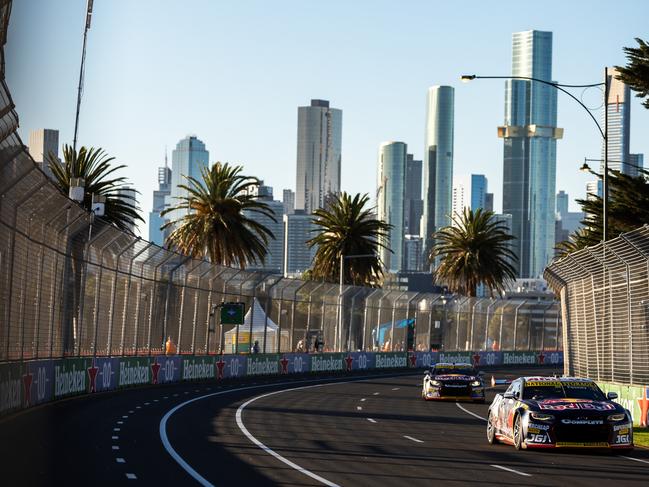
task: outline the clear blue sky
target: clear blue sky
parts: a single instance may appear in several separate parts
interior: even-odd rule
[[[308,104],[311,98],[324,98],[343,111],[343,190],[375,194],[378,144],[386,140],[403,140],[418,159],[423,155],[426,87],[447,83],[456,87],[454,174],[486,173],[499,211],[502,199],[502,141],[496,137],[496,127],[503,122],[504,82],[484,80],[460,84],[460,74],[507,75],[511,70],[511,32],[533,29],[554,31],[553,78],[563,83],[590,83],[602,80],[604,65],[626,64],[622,46],[635,46],[634,36],[649,39],[646,1],[466,1],[462,2],[338,0],[321,1],[95,0],[95,12],[89,36],[85,88],[79,138],[82,145],[101,146],[129,167],[126,174],[141,193],[141,205],[148,220],[158,168],[163,163],[165,144],[170,150],[186,134],[195,134],[206,143],[212,162],[219,160],[243,164],[246,173],[260,178],[272,185],[279,200],[282,188],[295,188],[297,106]],[[7,76],[21,121],[20,133],[27,144],[29,131],[38,128],[60,129],[62,143],[72,141],[85,0],[14,0],[7,50]],[[559,93],[559,126],[565,128],[564,139],[557,144],[557,190],[564,189],[573,197],[584,197],[587,177],[577,170],[582,157],[600,157],[601,139],[594,124],[576,103]],[[649,154],[649,114],[634,97],[632,112],[631,151]],[[601,104],[599,91],[584,92],[583,100],[594,107]]]

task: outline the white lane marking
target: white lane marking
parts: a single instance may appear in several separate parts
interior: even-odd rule
[[[532,474],[525,473],[517,470],[502,466],[498,465],[489,465],[492,467],[496,468],[513,473],[523,476],[530,477],[531,475]]]
[[[242,411],[251,403],[259,399],[284,392],[323,386],[325,384],[320,384],[313,386],[306,386],[280,391],[276,391],[255,397],[242,404],[238,409],[236,413],[236,421],[238,426],[245,436],[252,442],[267,453],[271,455],[292,468],[330,487],[339,487],[338,485],[296,464],[277,453],[261,442],[249,432],[243,423],[242,418]]]
[[[643,463],[649,464],[649,461],[636,458],[624,456],[621,455],[622,458],[624,458],[635,461]]]
[[[119,425],[123,425],[123,421],[117,421],[118,426]]]
[[[147,406],[151,403],[148,402],[145,402],[144,405]]]
[[[173,394],[173,397],[178,397],[178,394]]]
[[[120,438],[117,436],[112,436],[111,439],[113,440],[117,440]]]
[[[125,463],[125,459],[120,457],[118,457],[117,459],[116,457],[116,462],[119,463]]]
[[[381,393],[377,392],[374,392],[373,395],[378,395]]]
[[[132,480],[133,480],[137,479],[136,475],[132,473],[126,473],[126,475],[127,479]]]
[[[364,398],[360,399],[361,402],[365,402],[366,400],[366,398]]]
[[[166,426],[169,419],[176,411],[185,406],[196,401],[207,398],[239,391],[262,388],[267,386],[259,385],[261,386],[250,386],[238,388],[234,388],[220,391],[193,398],[177,405],[171,409],[165,414],[160,422],[159,428],[159,432],[161,440],[165,449],[174,460],[191,476],[199,483],[205,487],[215,487],[191,467],[175,450],[169,441],[166,430]],[[277,391],[270,394],[292,391],[296,389],[300,389],[342,384],[364,380],[371,380],[376,378],[376,376],[359,377],[355,380],[338,381],[324,384],[318,384]],[[306,380],[302,381],[295,381],[274,383],[273,386],[293,385],[297,383],[312,382],[314,380]],[[257,396],[240,407],[236,415],[240,416],[241,407],[245,406],[251,402],[265,396]],[[335,484],[327,484],[333,487],[339,487]],[[245,428],[242,422],[240,428]],[[280,456],[273,451],[274,456]],[[330,379],[320,379],[325,381]],[[282,461],[286,460],[281,457]],[[218,386],[219,390],[222,387]]]
[[[121,429],[122,428],[113,428],[113,431],[119,432]]]
[[[361,406],[357,406],[356,409],[358,410],[362,410],[362,407]]]
[[[119,450],[119,446],[115,445],[113,445],[112,448],[112,450]]]
[[[163,399],[168,399],[168,396],[164,396]]]
[[[129,410],[129,414],[133,414],[135,411],[133,410]]]
[[[190,391],[185,391],[184,393],[185,395],[190,393],[188,392]]]
[[[158,402],[159,400],[158,399],[154,399],[153,402]]]
[[[368,421],[372,423],[377,423],[377,421],[371,418],[367,418]]]
[[[424,441],[407,435],[404,435],[403,437],[412,441],[419,443],[424,443]]]
[[[392,389],[392,391],[396,391],[400,389],[399,387],[396,387]]]
[[[141,406],[136,406],[136,409],[141,409]]]
[[[486,422],[488,420],[487,419],[477,414],[470,411],[462,406],[461,404],[457,403],[456,402],[456,406],[468,414],[476,418]]]
[[[123,415],[122,417],[123,419],[127,419],[128,417],[128,415]]]

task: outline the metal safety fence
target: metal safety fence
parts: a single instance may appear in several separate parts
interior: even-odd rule
[[[32,160],[17,134],[18,118],[5,81],[3,61],[0,85],[0,361],[65,357],[151,355],[163,353],[169,337],[180,354],[249,353],[255,341],[264,353],[304,351],[356,351],[457,350],[556,350],[561,348],[561,321],[557,303],[523,299],[499,300],[448,296],[347,286],[341,292],[336,284],[283,278],[277,275],[223,267],[168,251],[96,219],[59,190]],[[246,303],[246,322],[240,326],[219,324],[217,306],[229,300]],[[11,2],[0,0],[0,35],[4,46]]]
[[[556,292],[560,294],[564,326],[565,362],[566,368],[571,374],[625,384],[649,384],[649,226],[645,226],[601,244],[571,254],[552,263],[545,271],[545,277]]]

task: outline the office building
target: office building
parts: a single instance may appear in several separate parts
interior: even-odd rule
[[[488,181],[485,175],[479,174],[471,174],[471,196],[470,205],[471,209],[475,211],[479,208],[486,209],[487,204],[488,186]]]
[[[404,234],[420,235],[420,228],[421,218],[423,211],[422,188],[422,160],[415,160],[413,154],[407,154],[406,167],[405,192],[404,207]]]
[[[267,253],[263,262],[252,263],[248,263],[249,270],[258,270],[280,274],[282,273],[284,261],[284,224],[283,220],[284,206],[282,201],[273,200],[273,189],[269,186],[265,186],[261,180],[253,194],[259,201],[263,201],[271,210],[275,221],[265,214],[248,210],[243,210],[243,215],[247,218],[264,226],[272,232],[274,238],[269,238],[268,244],[266,245]]]
[[[565,191],[561,190],[556,196],[555,247],[557,243],[570,239],[568,238],[580,228],[585,217],[584,213],[580,211],[576,212],[569,212],[569,196]]]
[[[404,244],[403,271],[420,271],[423,267],[423,239],[418,235],[404,235]]]
[[[165,240],[169,232],[161,230],[162,225],[167,221],[167,218],[161,216],[161,212],[167,207],[166,204],[167,199],[171,194],[171,178],[172,172],[168,165],[167,156],[165,153],[165,166],[158,168],[158,189],[153,191],[153,199],[152,210],[149,214],[149,240],[159,246],[163,246]]]
[[[556,211],[559,216],[563,215],[568,213],[569,203],[569,196],[564,190],[560,190],[556,197]]]
[[[608,129],[607,133],[608,143],[608,169],[619,171],[630,176],[637,176],[637,169],[630,165],[630,124],[631,107],[630,102],[630,87],[615,77],[618,73],[614,68],[608,68],[609,95],[605,105],[608,115]],[[605,148],[602,142],[600,173],[603,173]]]
[[[423,174],[423,208],[422,229],[424,241],[424,254],[429,255],[432,245],[432,234],[441,228],[450,224],[449,216],[452,209],[453,159],[454,125],[454,88],[447,86],[433,86],[428,89],[427,97],[425,139]]]
[[[494,211],[494,207],[493,203],[494,199],[494,194],[492,193],[486,193],[485,196],[485,204],[484,208],[485,210],[493,212]]]
[[[644,169],[644,155],[641,153],[633,153],[629,155],[629,160],[630,164],[629,165],[635,172],[636,176],[640,174],[640,170]]]
[[[178,198],[186,197],[190,194],[187,191],[179,187],[179,185],[189,185],[186,176],[192,177],[199,181],[202,181],[201,169],[209,166],[209,153],[206,149],[204,143],[195,136],[189,135],[178,142],[175,149],[172,153],[172,163],[171,188],[170,195],[165,198],[165,204],[172,208],[182,201]],[[175,210],[166,215],[166,218],[171,221],[175,221],[180,219],[189,212],[186,210]]]
[[[135,188],[128,185],[122,186],[116,196],[121,199],[127,203],[135,207],[139,206],[138,205],[137,200],[137,192]],[[136,228],[136,222],[127,225],[127,227],[130,232],[135,234]]]
[[[512,215],[512,231],[516,239],[513,244],[517,257],[517,275],[524,278],[541,276],[545,267],[554,255],[556,163],[556,141],[563,137],[563,129],[557,128],[557,91],[553,86],[521,79],[513,79],[505,81],[505,124],[498,128],[498,134],[504,141],[503,188],[503,213]],[[512,76],[530,77],[550,82],[552,78],[552,32],[532,31],[513,33]]]
[[[452,207],[452,225],[456,226],[458,222],[462,219],[465,209],[471,209],[470,201],[471,187],[471,181],[465,176],[455,176],[453,180]]]
[[[298,107],[297,164],[295,204],[294,208],[304,210],[309,214],[323,206],[327,195],[331,193],[336,194],[340,193],[342,122],[342,110],[329,107],[329,101],[313,99],[310,106]]]
[[[594,200],[596,196],[602,197],[603,190],[602,179],[598,179],[593,181],[586,183],[586,190],[587,196],[585,197],[589,200]]]
[[[296,209],[292,214],[283,215],[284,231],[284,267],[283,272],[285,277],[298,277],[305,271],[311,268],[313,258],[316,252],[316,247],[309,248],[306,242],[315,236],[314,232],[317,228],[312,219],[312,215],[308,214],[303,210]]]
[[[283,194],[284,214],[289,214],[293,213],[295,206],[295,192],[289,189],[284,189]]]
[[[385,142],[380,145],[378,161],[377,202],[378,218],[392,226],[387,239],[382,242],[387,248],[381,248],[380,257],[386,271],[395,272],[402,269],[403,260],[404,212],[405,182],[407,154],[407,145],[402,142]]]
[[[39,129],[30,132],[29,139],[29,153],[34,160],[48,177],[53,179],[53,175],[48,162],[48,155],[53,154],[58,160],[59,135],[59,131],[51,129]]]

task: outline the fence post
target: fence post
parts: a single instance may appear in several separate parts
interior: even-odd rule
[[[396,299],[394,299],[392,307],[391,324],[391,351],[394,351],[395,339],[395,332],[394,334],[395,326],[395,316],[397,303],[398,301],[406,292],[402,292],[402,293],[398,295]]]
[[[520,307],[524,305],[524,304],[528,301],[524,299],[515,309],[514,320],[514,325],[513,350],[516,351],[517,349],[517,340],[518,320],[518,314]]]
[[[182,353],[181,343],[182,341],[182,333],[184,317],[185,298],[188,285],[188,279],[192,272],[202,264],[202,261],[195,261],[195,265],[185,272],[184,280],[181,295],[179,314],[177,345],[177,353]],[[200,286],[200,279],[195,289],[195,298],[198,297]],[[166,334],[167,312],[165,312],[165,333],[163,333],[163,341]],[[166,308],[168,305],[169,296],[167,297]],[[183,264],[191,259],[189,257]],[[162,351],[166,353],[166,349]]]
[[[127,313],[128,303],[132,281],[132,270],[134,261],[138,257],[154,244],[148,243],[141,250],[137,252],[130,258],[128,272],[127,283],[125,288],[124,305],[122,313],[122,328],[120,342],[120,356],[124,356],[124,347]],[[140,285],[138,288],[138,293],[136,298],[135,329],[135,333],[137,330],[137,323],[139,319],[139,313]]]
[[[108,330],[108,342],[107,351],[108,355],[111,355],[112,349],[112,333],[114,317],[115,299],[116,290],[117,286],[117,276],[119,272],[119,268],[120,260],[122,256],[126,251],[132,247],[139,241],[140,241],[140,237],[136,237],[117,255],[115,269],[111,287],[110,306]]]
[[[497,301],[493,300],[491,300],[491,301],[487,308],[487,313],[485,327],[485,333],[484,350],[487,351],[488,349],[488,337],[489,323],[489,319],[491,307],[497,303]]]

